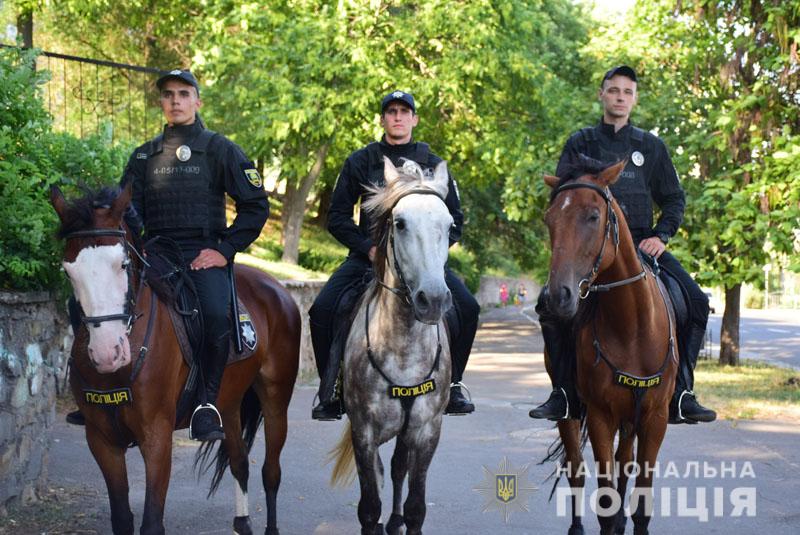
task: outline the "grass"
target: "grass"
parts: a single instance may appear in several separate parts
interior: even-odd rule
[[[779,418],[800,421],[800,372],[752,360],[742,360],[740,367],[722,366],[716,361],[700,360],[695,371],[695,390],[701,403],[716,410],[720,419],[756,419]]]

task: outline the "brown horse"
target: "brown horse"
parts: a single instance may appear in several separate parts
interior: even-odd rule
[[[576,179],[560,179],[547,175],[543,180],[553,189],[545,220],[550,236],[552,254],[549,277],[549,308],[553,314],[573,321],[577,356],[577,383],[579,395],[586,408],[584,420],[595,458],[598,480],[598,514],[602,534],[624,533],[626,518],[623,507],[631,467],[638,467],[635,490],[630,499],[635,535],[646,535],[652,508],[652,473],[667,426],[669,402],[674,389],[677,361],[672,306],[662,284],[638,254],[621,210],[608,189],[625,166],[624,161],[604,169],[587,167],[576,170]],[[581,449],[581,422],[566,419],[558,424],[571,491],[582,497],[585,474]],[[583,534],[576,496],[572,496],[573,518],[569,535]],[[614,455],[614,440],[619,430],[619,444]],[[635,440],[637,445],[636,464],[632,465]]]
[[[177,423],[176,407],[190,371],[183,358],[167,307],[145,282],[142,253],[133,244],[137,242],[122,218],[131,197],[130,185],[119,193],[106,188],[68,204],[58,187],[51,190],[51,201],[61,221],[60,236],[65,239],[63,265],[86,316],[76,334],[71,353],[71,388],[86,422],[86,441],[107,482],[113,534],[134,534],[134,520],[129,503],[125,453],[130,444],[137,443],[144,460],[147,481],[141,534],[164,534],[164,507],[171,469],[173,429],[187,427],[188,417]],[[236,265],[236,284],[261,341],[252,356],[229,365],[225,370],[218,402],[226,437],[216,452],[216,471],[209,494],[214,492],[228,464],[235,479],[236,511],[233,530],[240,534],[252,534],[248,511],[248,454],[261,420],[265,416],[266,457],[262,470],[268,520],[265,534],[277,535],[276,498],[281,476],[279,458],[287,434],[287,411],[298,369],[301,322],[297,307],[288,292],[274,279],[258,270]],[[206,443],[197,456],[210,454],[214,443]]]

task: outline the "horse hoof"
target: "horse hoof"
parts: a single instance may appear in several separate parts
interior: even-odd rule
[[[585,535],[584,530],[582,526],[577,526],[575,527],[570,527],[568,531],[568,535]]]
[[[253,535],[252,527],[250,521],[249,516],[242,516],[234,518],[233,527],[234,533],[238,535]]]
[[[392,513],[390,517],[388,522],[386,526],[386,533],[389,535],[398,535],[402,534],[401,529],[404,525],[404,517],[401,515]]]

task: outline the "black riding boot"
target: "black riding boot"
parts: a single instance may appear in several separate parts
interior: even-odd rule
[[[693,371],[695,367],[700,350],[705,340],[705,330],[696,325],[692,325],[686,342],[684,346],[685,350],[681,353],[675,391],[670,407],[669,423],[687,423],[710,422],[716,419],[716,412],[703,406],[697,400],[693,390],[694,376]]]
[[[208,348],[203,373],[205,392],[200,395],[201,404],[195,410],[190,421],[190,435],[193,440],[203,441],[221,440],[225,438],[220,415],[215,405],[220,388],[222,378],[227,361],[227,354],[230,334],[226,333]]]
[[[312,323],[311,334],[316,363],[320,378],[320,384],[318,392],[319,403],[312,408],[312,419],[323,421],[341,420],[343,410],[342,403],[336,391],[341,359],[341,355],[331,355],[330,329]]]
[[[571,339],[569,326],[548,315],[544,309],[543,300],[546,294],[540,297],[537,307],[537,311],[540,315],[539,319],[546,348],[549,356],[551,368],[551,380],[553,389],[547,401],[530,411],[529,416],[537,419],[560,420],[580,417],[580,406],[574,382],[575,372],[575,353],[574,344]]]

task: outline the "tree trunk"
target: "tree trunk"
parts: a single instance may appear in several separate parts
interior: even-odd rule
[[[24,8],[18,13],[17,20],[17,27],[20,34],[21,34],[23,47],[28,48],[33,48],[33,11],[29,8]]]
[[[740,350],[740,310],[741,284],[737,284],[730,288],[726,287],[725,292],[725,308],[722,320],[720,338],[720,364],[725,365],[739,366],[740,362],[739,356]]]
[[[313,223],[324,229],[327,225],[329,211],[334,185],[327,185],[319,191],[318,198],[318,207],[317,216],[313,219]]]
[[[299,257],[299,243],[307,196],[321,173],[330,144],[325,143],[316,150],[314,163],[310,171],[301,181],[299,186],[288,181],[282,209],[283,235],[283,248],[282,261],[297,265]]]

